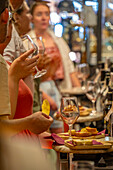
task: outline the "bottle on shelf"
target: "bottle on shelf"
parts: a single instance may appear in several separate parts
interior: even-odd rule
[[[101,73],[100,86],[101,89],[100,92],[103,96],[104,90],[105,92],[107,85],[108,87],[110,76],[110,69],[108,67],[108,63],[107,58],[104,66],[104,69],[101,69]],[[106,78],[107,78],[107,79],[106,80]]]
[[[111,135],[111,126],[113,114],[109,115],[111,116],[108,115],[112,107],[112,92],[108,92],[107,95],[106,102],[105,100],[104,114],[104,129],[106,129],[106,135],[107,133],[110,137]]]
[[[98,78],[96,82],[97,83],[99,83],[99,91],[98,96],[96,102],[96,108],[98,112],[101,112],[103,110],[102,103],[102,99],[101,101],[102,97],[102,94],[105,88],[105,72],[106,74],[104,67],[104,63],[103,62],[99,62],[98,65],[99,71]]]
[[[111,72],[110,80],[109,85],[109,92],[113,92],[113,72]]]
[[[106,76],[105,81],[105,88],[102,95],[103,98],[106,98],[106,96],[109,90],[109,85],[110,77],[108,76]]]
[[[107,75],[106,79],[105,83],[106,81],[105,86],[105,88],[103,92],[100,96],[100,99],[101,107],[104,111],[105,101],[106,101],[108,96],[107,96],[109,89],[108,84],[109,86],[109,79],[110,79]]]

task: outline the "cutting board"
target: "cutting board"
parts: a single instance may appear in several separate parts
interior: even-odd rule
[[[70,149],[83,150],[87,150],[92,149],[90,150],[95,149],[108,149],[112,147],[112,144],[110,143],[105,142],[97,140],[95,141],[100,142],[103,144],[101,145],[90,145],[84,144],[84,141],[86,140],[81,140],[83,144],[84,145],[78,145],[74,146],[73,144],[67,143],[70,141],[68,140],[65,141],[65,146],[69,147]],[[76,139],[76,141],[77,141],[77,140]]]

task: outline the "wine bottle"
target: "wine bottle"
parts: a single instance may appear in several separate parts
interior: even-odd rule
[[[104,113],[104,129],[106,129],[106,132],[105,133],[111,136],[111,115],[107,121],[106,118],[106,117],[110,110],[112,106],[112,92],[108,92],[107,94],[107,98],[105,102]]]
[[[108,71],[102,68],[101,70],[100,68],[100,74],[101,72],[100,76],[99,87],[100,87],[99,91],[100,91],[98,95],[96,103],[96,107],[97,111],[101,112],[102,110],[103,112],[103,105],[102,107],[103,99],[103,93],[106,89],[106,83],[105,78]],[[103,67],[105,65],[102,64],[101,66]]]
[[[109,92],[113,92],[113,72],[111,72],[110,80],[109,85]]]
[[[104,97],[105,99],[108,92],[109,88],[108,89],[110,78],[109,76],[106,76],[105,81],[105,88],[102,95],[103,99]]]

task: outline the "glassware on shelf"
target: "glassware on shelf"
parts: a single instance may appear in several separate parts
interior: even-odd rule
[[[69,128],[69,139],[72,139],[71,132],[72,126],[77,120],[79,116],[79,111],[78,102],[76,97],[62,97],[61,102],[60,111],[61,117],[66,124],[68,124]]]

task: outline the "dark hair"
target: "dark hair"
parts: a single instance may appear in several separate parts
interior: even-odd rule
[[[0,15],[1,15],[3,11],[7,8],[8,8],[8,0],[0,0]]]
[[[24,10],[24,1],[21,6],[16,10],[16,12],[18,15],[22,15],[21,14]]]
[[[42,2],[44,1],[40,2],[35,2],[31,5],[30,10],[30,11],[33,16],[33,13],[35,9],[37,6],[42,5],[46,6],[49,10],[50,12],[50,9],[46,2]]]

